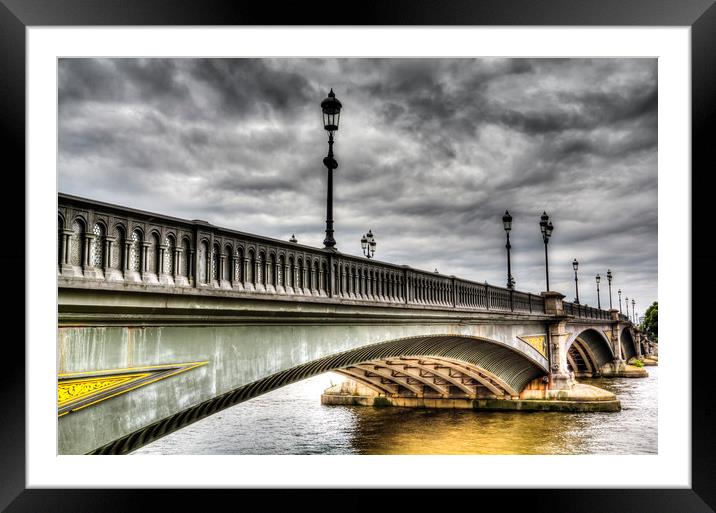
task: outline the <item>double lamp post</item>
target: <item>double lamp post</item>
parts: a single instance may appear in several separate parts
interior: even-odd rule
[[[512,228],[512,217],[506,209],[504,216],[502,217],[503,227],[506,233],[507,266],[507,289],[514,290],[515,281],[511,272],[511,264],[510,253],[511,249],[510,238],[510,232]],[[545,258],[546,280],[547,291],[549,291],[549,282],[548,259],[547,246],[553,230],[553,224],[549,220],[549,216],[545,213],[542,214],[540,223],[540,227],[545,247]]]

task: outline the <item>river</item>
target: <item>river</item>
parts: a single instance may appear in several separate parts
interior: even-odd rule
[[[293,384],[230,408],[143,447],[134,454],[399,454],[657,454],[657,399],[658,367],[647,367],[649,378],[616,378],[579,380],[615,392],[622,405],[622,411],[607,413],[501,412],[334,406],[320,405],[320,395],[324,389],[345,379],[335,374],[328,373]]]

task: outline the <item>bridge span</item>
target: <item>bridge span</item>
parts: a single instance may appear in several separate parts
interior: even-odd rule
[[[277,388],[328,371],[337,371],[387,397],[494,399],[508,401],[580,399],[575,377],[647,374],[626,362],[655,352],[655,346],[617,310],[602,310],[565,302],[559,292],[526,293],[449,276],[221,228],[199,220],[189,221],[62,194],[58,198],[58,437],[60,454],[124,454],[214,413]]]

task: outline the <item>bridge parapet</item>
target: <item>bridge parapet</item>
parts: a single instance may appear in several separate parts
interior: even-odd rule
[[[177,290],[188,287],[201,290],[226,290],[239,295],[272,294],[297,297],[315,296],[329,302],[336,300],[351,300],[381,304],[401,304],[470,310],[545,314],[545,302],[541,295],[517,291],[437,273],[316,248],[214,226],[204,221],[181,219],[63,194],[58,194],[58,271],[61,285],[80,282],[96,288],[103,285],[142,284],[149,290]]]
[[[611,315],[609,310],[604,310],[575,303],[563,301],[564,314],[580,318],[608,320],[612,319]],[[623,316],[624,320],[626,320],[626,316]]]

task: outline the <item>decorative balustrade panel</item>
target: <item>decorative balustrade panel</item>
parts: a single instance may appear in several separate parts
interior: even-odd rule
[[[189,221],[61,194],[58,198],[58,272],[63,276],[99,281],[143,283],[158,287],[187,287],[229,290],[239,295],[261,293],[295,296],[312,296],[384,304],[403,304],[411,306],[544,314],[545,302],[542,296],[460,279],[455,277],[328,251],[214,226],[204,221]],[[607,311],[564,302],[565,314],[583,318],[610,319]],[[92,272],[100,267],[111,268],[111,273]]]
[[[608,310],[604,310],[584,305],[564,301],[563,304],[564,313],[575,317],[589,319],[608,320],[612,318]],[[620,320],[627,320],[625,315],[620,315]]]

